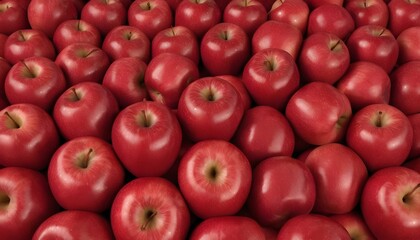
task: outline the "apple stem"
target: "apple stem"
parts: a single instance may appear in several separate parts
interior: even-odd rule
[[[81,23],[80,19],[78,22],[77,20],[77,31],[81,31],[82,30],[81,27],[80,21]]]
[[[363,3],[364,8],[367,8],[367,1],[365,0]]]
[[[334,49],[335,51],[335,48],[339,46],[340,42],[340,40],[337,40],[339,41],[335,41],[337,42],[329,49],[333,51]]]
[[[145,110],[141,110],[141,115],[142,119],[141,119],[142,121],[141,122],[143,127],[147,128],[151,126],[151,121],[149,117],[148,116],[148,115]]]
[[[90,147],[87,153],[80,163],[80,167],[84,169],[86,169],[88,167],[90,159],[91,159],[91,156],[93,152],[93,149],[91,148]]]
[[[382,120],[383,116],[383,112],[381,110],[380,112],[379,110],[378,115],[376,119],[375,126],[378,127],[382,127],[383,122]]]
[[[228,40],[229,38],[228,31],[223,31],[220,36],[222,36],[220,37],[224,40]]]
[[[24,41],[26,41],[26,39],[22,31],[19,31],[19,37],[20,35],[19,40],[23,42]]]
[[[77,101],[81,100],[80,99],[80,97],[77,93],[76,89],[74,88],[69,89],[72,91],[73,95],[73,96],[72,100]]]
[[[34,72],[30,69],[24,61],[22,61],[22,63],[27,70],[27,73],[30,73],[26,76],[30,78],[35,78],[36,76]]]
[[[175,33],[174,27],[171,27],[172,36],[176,36],[176,31]]]
[[[412,198],[412,196],[419,188],[420,190],[420,183],[418,183],[412,190],[403,197],[403,199],[402,199],[404,203],[409,203]]]
[[[146,214],[146,218],[144,223],[142,224],[141,229],[143,231],[147,229],[152,222],[154,217],[157,215],[157,212],[152,210],[147,210]]]
[[[264,62],[264,64],[267,70],[269,71],[273,71],[275,70],[275,66],[272,61],[271,61],[268,59],[267,58]]]
[[[16,128],[20,128],[20,126],[18,122],[9,114],[10,113],[6,111],[5,113],[4,113],[9,120],[11,120],[12,125],[11,128],[18,129]]]
[[[248,5],[248,0],[244,0],[244,7],[247,7]]]

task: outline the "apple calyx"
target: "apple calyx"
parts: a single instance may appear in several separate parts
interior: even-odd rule
[[[144,231],[150,229],[152,224],[154,223],[155,216],[157,215],[157,211],[156,211],[152,209],[148,209],[146,210],[145,211],[145,215],[143,224],[141,226],[141,230]]]
[[[23,31],[19,31],[18,33],[19,35],[18,40],[22,42],[26,41],[27,39],[24,34]]]
[[[379,111],[377,114],[377,115],[374,121],[374,125],[379,128],[384,126],[384,115],[382,111]]]
[[[379,37],[383,35],[384,34],[386,29],[384,28],[380,28],[382,29],[373,30],[372,34],[375,36]]]
[[[277,65],[275,63],[273,59],[269,59],[267,58],[263,63],[264,65],[266,70],[270,72],[275,71],[277,69]]]
[[[0,4],[0,13],[5,12],[10,8],[9,4]]]
[[[344,127],[342,126],[346,125],[347,120],[348,122],[348,117],[346,116],[340,116],[337,121],[336,123],[336,127],[339,128]]]
[[[70,95],[69,100],[73,102],[76,102],[80,100],[81,98],[77,92],[78,91],[74,88],[71,88],[70,90],[72,94]]]
[[[148,1],[140,4],[140,8],[146,11],[151,10],[152,8],[151,3]]]
[[[342,49],[341,40],[338,40],[336,41],[331,44],[330,45],[330,50],[333,51],[338,51]]]
[[[88,168],[90,160],[91,160],[93,156],[92,157],[93,153],[93,149],[91,148],[89,148],[87,154],[83,154],[83,155],[79,157],[77,165],[81,168],[84,169]]]
[[[222,31],[220,35],[220,38],[227,41],[228,40],[230,39],[230,36],[228,31],[226,30],[224,31]]]
[[[210,102],[213,102],[219,99],[219,97],[217,93],[217,92],[214,91],[211,87],[210,85],[209,87],[202,90],[201,95],[205,101],[206,100]]]
[[[24,76],[28,78],[36,78],[37,76],[35,72],[23,61],[22,62],[22,63],[24,66],[25,67]]]
[[[11,200],[9,196],[5,193],[4,192],[0,192],[0,209],[3,208],[7,207],[9,204]]]
[[[137,121],[139,125],[140,126],[146,128],[150,128],[154,123],[155,122],[154,119],[153,115],[152,115],[145,110],[141,110],[139,116],[138,114],[138,119]]]
[[[10,114],[10,113],[6,111],[4,114],[7,118],[6,125],[9,129],[18,129],[22,126],[21,125],[18,120],[13,118]]]
[[[412,202],[413,197],[416,193],[420,191],[420,183],[418,183],[412,190],[403,196],[402,201],[406,204],[410,204],[411,200]]]

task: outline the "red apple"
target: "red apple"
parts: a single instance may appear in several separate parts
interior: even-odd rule
[[[286,23],[290,24],[294,26],[300,30],[302,34],[305,34],[307,30],[307,24],[309,16],[310,11],[307,3],[303,0],[276,0],[273,4],[270,11],[268,13],[268,19]]]
[[[368,180],[363,191],[361,201],[361,209],[365,220],[369,228],[377,239],[390,240],[398,239],[415,240],[420,236],[420,207],[419,203],[420,197],[420,174],[413,170],[399,166],[394,167],[390,167],[379,170],[372,175]]]
[[[418,0],[407,1],[403,0],[390,0],[388,4],[389,14],[389,19],[388,26],[389,30],[393,33],[395,37],[398,37],[401,32],[406,29],[410,27],[416,26],[420,26],[420,13],[419,15],[420,7],[420,1]]]
[[[398,109],[390,105],[384,104],[373,104],[363,108],[356,112],[349,124],[346,136],[347,145],[355,151],[364,161],[369,171],[373,172],[386,167],[401,165],[406,159],[411,149],[413,138],[413,129],[406,115]]]
[[[183,92],[179,100],[177,115],[185,133],[191,140],[195,142],[208,139],[222,139],[227,141],[231,139],[237,128],[242,118],[244,111],[242,100],[237,90],[231,84],[224,80],[216,77],[205,77],[196,80],[188,85]]]
[[[114,120],[119,111],[118,103],[115,98],[109,90],[101,84],[92,82],[84,82],[72,86],[62,93],[55,103],[53,111],[53,117],[63,137],[68,140],[84,136],[94,136],[109,141],[111,138],[111,129]]]
[[[238,213],[245,203],[251,187],[251,181],[252,173],[251,166],[247,158],[239,149],[229,142],[222,140],[203,140],[193,145],[183,156],[179,164],[178,171],[178,182],[180,190],[192,212],[201,219],[205,219],[213,217],[232,215]]]
[[[186,239],[190,224],[190,215],[189,210],[182,196],[177,188],[166,179],[154,177],[141,177],[133,180],[127,183],[118,193],[112,205],[110,217],[113,232],[116,238],[121,240],[144,239]]]
[[[418,114],[413,114],[408,116],[408,120],[409,120],[411,125],[413,129],[413,143],[410,151],[409,158],[420,158],[420,113],[416,113]]]
[[[217,77],[229,82],[229,83],[233,85],[238,92],[243,102],[244,108],[245,111],[251,107],[251,101],[252,101],[247,89],[246,88],[241,78],[233,75],[219,75],[215,77]]]
[[[23,8],[24,8],[26,11],[31,0],[13,0],[16,2]]]
[[[365,25],[378,25],[383,27],[387,27],[389,18],[389,14],[388,7],[386,1],[382,0],[346,0],[344,7],[352,17],[354,21],[355,27],[359,27]]]
[[[420,43],[420,26],[413,26],[415,27],[410,27],[404,30],[398,35],[397,40],[399,47],[399,54],[398,61],[401,65],[410,61],[420,61],[420,52],[418,47]]]
[[[361,215],[358,211],[353,211],[351,212],[342,214],[332,215],[329,217],[334,220],[343,226],[347,231],[351,237],[351,239],[368,240],[374,240],[376,239],[371,232],[366,223]]]
[[[168,107],[160,103],[151,101],[142,101],[128,106],[119,113],[114,122],[112,129],[112,145],[120,160],[128,171],[137,177],[152,176],[161,176],[168,171],[175,161],[179,152],[182,140],[182,135],[181,128],[175,116]]]
[[[16,31],[21,29],[25,29],[29,28],[29,25],[27,17],[26,9],[20,5],[17,1],[13,0],[4,0],[0,2],[0,33],[2,34],[9,35]]]
[[[420,113],[420,107],[418,103],[420,100],[420,82],[418,81],[418,77],[420,73],[420,60],[418,61],[411,61],[406,63],[399,66],[391,73],[390,77],[392,86],[391,91],[391,97],[390,104],[396,107],[407,115],[418,113]]]

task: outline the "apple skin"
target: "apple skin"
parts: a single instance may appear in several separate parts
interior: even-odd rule
[[[75,85],[69,88],[62,93],[57,100],[54,106],[52,115],[59,130],[62,136],[68,140],[84,136],[94,136],[109,141],[111,138],[111,129],[115,118],[119,111],[118,102],[109,90],[101,84],[92,82],[84,82]]]
[[[389,30],[393,33],[395,37],[398,37],[401,32],[410,27],[416,26],[420,26],[420,13],[419,15],[420,7],[420,1],[418,0],[409,1],[399,0],[390,0],[388,4],[389,14],[389,19],[388,26]]]
[[[312,34],[306,38],[303,42],[299,58],[297,62],[302,76],[302,79],[308,82],[324,82],[332,85],[340,79],[346,72],[350,64],[350,52],[343,40],[333,33],[324,32],[320,31]]]
[[[1,110],[10,104],[7,99],[7,97],[5,93],[5,82],[7,75],[10,70],[12,66],[9,64],[7,60],[0,56],[0,110]]]
[[[232,84],[238,92],[242,100],[244,106],[244,110],[246,110],[250,108],[251,107],[251,103],[252,101],[248,91],[245,86],[241,78],[233,75],[219,75],[215,77],[217,77],[222,79]]]
[[[204,35],[200,44],[200,54],[203,65],[208,70],[211,75],[238,75],[242,70],[251,52],[251,45],[248,36],[244,30],[236,24],[224,22],[223,23],[219,23],[211,27]]]
[[[243,216],[222,216],[220,217],[215,217],[207,219],[199,223],[192,231],[191,235],[189,239],[192,240],[216,239],[223,240],[246,240],[261,239],[265,239],[265,235],[263,229],[259,226],[257,222],[251,218]]]
[[[352,62],[357,61],[370,61],[379,65],[388,73],[392,71],[397,62],[399,53],[399,48],[398,43],[396,39],[390,30],[384,27],[377,25],[365,25],[357,28],[352,32],[346,42],[348,49],[351,54],[351,58]]]
[[[127,170],[137,177],[154,177],[161,176],[168,171],[177,158],[182,142],[182,131],[178,121],[174,113],[166,106],[160,103],[152,101],[144,101],[132,104],[120,111],[113,124],[112,129],[112,145],[117,155]]]
[[[359,202],[361,193],[364,185],[368,177],[368,171],[363,161],[353,150],[346,146],[338,143],[329,143],[315,148],[309,153],[304,162],[312,174],[314,178],[316,186],[316,199],[313,211],[324,215],[333,214],[342,214],[347,213],[353,210]]]
[[[325,4],[335,4],[340,6],[344,6],[343,5],[345,1],[343,0],[305,0],[310,8],[311,11],[316,8]]]
[[[23,103],[10,105],[0,111],[0,143],[0,165],[7,167],[23,167],[38,170],[44,169],[47,167],[51,157],[60,144],[59,135],[52,117],[44,109],[32,104]]]
[[[59,25],[57,27],[52,39],[55,46],[58,52],[61,52],[64,48],[73,43],[89,43],[97,47],[101,47],[102,41],[101,34],[97,28],[91,24],[85,21],[78,19],[73,19],[64,21]]]
[[[244,206],[250,190],[252,182],[252,171],[250,163],[244,154],[235,146],[229,142],[222,140],[203,140],[190,147],[182,157],[179,164],[178,171],[178,182],[180,190],[192,212],[201,219],[207,219],[213,217],[232,215],[236,214]]]
[[[385,71],[385,70],[378,65],[367,61],[356,61],[358,62],[351,63],[345,74],[339,79],[336,85],[336,88],[347,96],[351,104],[353,111],[356,111],[368,105],[382,103],[388,104],[391,96],[391,81],[389,76]]]
[[[310,213],[315,203],[315,182],[311,172],[307,166],[302,162],[290,157],[284,156],[274,156],[266,159],[262,161],[254,168],[253,173],[252,187],[248,197],[247,206],[252,217],[258,221],[258,223],[265,227],[269,227],[278,230],[289,219],[297,215]]]
[[[420,197],[420,174],[413,170],[399,166],[383,168],[374,173],[368,180],[363,191],[361,201],[361,209],[367,225],[377,239],[389,240],[394,239],[400,239],[413,240],[417,239],[420,234],[420,224],[418,220],[420,217],[420,207],[419,203]]]
[[[18,30],[22,29],[26,29],[30,27],[27,17],[26,9],[21,6],[14,0],[4,0],[0,2],[0,33],[2,34],[9,35]]]
[[[347,97],[330,84],[321,82],[313,82],[305,85],[298,90],[290,99],[286,107],[286,116],[295,132],[299,136],[307,143],[315,145],[322,145],[327,143],[338,142],[342,140],[345,136],[348,123],[352,115],[351,104]]]
[[[399,66],[391,73],[390,77],[392,86],[391,91],[391,98],[390,103],[397,108],[403,112],[407,115],[418,113],[420,113],[420,108],[419,104],[417,104],[420,99],[420,83],[417,76],[419,76],[420,72],[420,60],[416,61],[411,61],[406,63]]]
[[[401,65],[410,61],[420,61],[420,52],[418,48],[417,47],[420,43],[420,26],[413,26],[415,27],[410,27],[404,30],[398,35],[397,40],[399,47],[399,56],[398,61]]]
[[[419,158],[420,156],[420,113],[415,114],[409,115],[407,116],[413,129],[413,143],[410,152],[409,157],[410,159],[415,158]]]
[[[152,100],[162,103],[172,109],[176,109],[181,95],[185,88],[192,82],[199,78],[199,70],[196,64],[190,59],[181,55],[173,53],[162,53],[152,59],[149,63],[145,72],[144,80],[147,91]]]
[[[4,51],[6,40],[7,42],[8,35],[0,33],[0,57],[4,59],[5,55],[4,57]]]
[[[387,27],[389,18],[389,14],[388,7],[386,1],[380,0],[347,0],[344,4],[345,8],[352,17],[354,21],[355,27],[359,27],[365,25],[378,25],[383,27]]]
[[[85,136],[73,139],[65,143],[58,148],[52,157],[48,169],[48,180],[51,191],[54,197],[61,207],[68,210],[82,210],[101,213],[109,209],[116,194],[124,184],[125,172],[110,143],[96,137]],[[72,198],[78,196],[77,202]]]
[[[295,140],[293,131],[288,121],[282,113],[274,108],[267,106],[255,106],[246,111],[232,141],[247,157],[253,167],[255,166],[260,162],[267,158],[277,156],[291,156],[294,150]],[[269,128],[265,127],[267,126],[272,126]]]
[[[224,80],[216,77],[205,77],[200,78],[189,84],[181,94],[178,104],[177,116],[185,133],[192,141],[196,142],[208,139],[220,139],[228,141],[232,138],[242,118],[244,111],[242,100],[237,90],[231,84]]]
[[[373,172],[386,167],[396,166],[400,165],[406,160],[411,148],[413,140],[413,129],[406,115],[398,109],[388,104],[373,104],[365,107],[356,112],[350,122],[347,130],[346,139],[347,145],[355,151],[363,160],[369,171]]]
[[[276,0],[273,4],[270,11],[268,13],[268,19],[287,23],[293,25],[301,31],[302,35],[306,34],[307,28],[307,24],[310,12],[308,4],[303,0]]]
[[[111,63],[104,76],[102,81],[102,85],[109,89],[115,97],[121,109],[122,109],[134,103],[145,100],[149,100],[149,95],[148,95],[144,80],[147,64],[143,61],[138,58],[134,57],[124,57],[116,60]]]
[[[98,214],[86,211],[72,210],[64,210],[49,217],[39,225],[32,237],[33,240],[52,239],[60,239],[65,236],[71,239],[84,239],[82,238],[92,239],[113,240],[114,238],[110,223],[105,218]]]
[[[124,240],[141,239],[186,239],[190,224],[190,212],[179,190],[169,181],[162,178],[154,177],[143,177],[132,180],[122,187],[115,198],[111,208],[110,217],[112,228],[116,239]]]
[[[30,103],[38,106],[49,112],[53,107],[57,99],[66,89],[66,81],[63,73],[59,67],[55,63],[55,62],[47,58],[34,56],[25,59],[13,65],[8,73],[4,83],[5,93],[9,102],[12,104],[21,103]]]
[[[51,40],[42,32],[38,30],[32,29],[20,29],[9,35],[4,45],[4,56],[7,61],[13,65],[14,64],[26,58],[34,56],[42,56],[54,60],[56,56],[56,51]]]
[[[376,239],[371,232],[359,211],[352,211],[348,213],[333,215],[328,216],[343,226],[347,231],[351,237],[351,239],[364,240],[374,240]]]
[[[59,207],[55,201],[50,191],[46,177],[39,172],[30,169],[17,167],[5,167],[0,170],[0,195],[2,211],[0,213],[0,232],[2,232],[2,238],[9,239],[24,240],[31,239],[38,226],[46,219],[58,211]]]

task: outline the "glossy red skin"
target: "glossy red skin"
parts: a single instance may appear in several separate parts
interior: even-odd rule
[[[186,57],[172,53],[162,53],[151,60],[146,69],[144,79],[146,88],[151,99],[167,106],[172,109],[176,109],[178,106],[179,98],[186,87],[192,82],[199,78],[199,71],[197,66],[193,61]]]
[[[62,136],[68,140],[84,136],[94,136],[109,141],[111,138],[111,129],[114,120],[119,111],[119,107],[115,98],[109,90],[101,84],[92,82],[84,82],[72,86],[62,93],[55,103],[53,111],[53,117],[58,128]]]
[[[293,128],[296,134],[300,136],[306,143],[317,145],[341,141],[345,135],[348,123],[352,115],[351,105],[347,97],[329,84],[321,82],[312,82],[300,88],[291,98],[286,107],[286,116]]]
[[[102,41],[101,34],[97,28],[91,24],[85,21],[77,19],[68,20],[63,22],[57,26],[56,30],[53,36],[53,43],[59,53],[67,46],[73,43],[89,43],[97,47],[101,47]]]
[[[332,85],[342,77],[346,72],[350,64],[351,53],[343,40],[341,40],[336,34],[325,32],[315,32],[304,40],[299,57],[298,62],[299,69],[304,80],[310,82],[324,82]]]
[[[390,0],[388,4],[389,14],[389,21],[388,26],[389,30],[393,33],[395,37],[398,37],[401,32],[407,28],[420,25],[420,13],[419,15],[420,7],[420,1],[418,0],[409,1],[401,0]]]
[[[269,20],[260,25],[260,26],[255,32],[253,36],[251,41],[253,54],[257,53],[263,50],[273,48],[281,49],[285,51],[291,55],[295,59],[297,59],[303,40],[303,36],[299,29],[288,23],[275,21],[276,20]]]
[[[256,106],[246,111],[234,137],[233,142],[247,157],[253,166],[255,166],[264,159],[275,156],[291,156],[293,152],[294,148],[295,139],[293,131],[288,121],[282,113],[272,107],[266,106]],[[270,129],[266,127],[270,125]]]
[[[373,104],[359,110],[353,117],[348,127],[346,138],[347,145],[355,151],[364,161],[367,167],[370,172],[376,171],[383,168],[400,165],[405,161],[411,149],[413,136],[413,129],[406,115],[395,107],[385,104]],[[380,111],[382,114],[381,127],[376,127],[376,122],[380,115]]]
[[[179,100],[177,115],[185,133],[191,140],[195,142],[208,139],[220,139],[228,141],[232,138],[242,118],[244,112],[244,108],[240,95],[232,85],[224,80],[216,77],[205,77],[196,80],[188,85],[183,92]],[[216,98],[208,100],[208,93],[212,93]]]
[[[265,227],[270,227],[278,230],[289,219],[295,216],[311,212],[315,202],[315,194],[316,192],[314,179],[308,167],[302,162],[290,157],[282,156],[275,156],[262,161],[253,169],[253,181],[251,191],[248,198],[247,206],[252,216],[260,224]]]
[[[108,55],[112,61],[124,57],[138,57],[143,61],[147,63],[149,61],[151,53],[150,52],[150,47],[151,43],[149,39],[145,33],[137,27],[124,25],[122,26],[118,26],[109,31],[104,39],[102,44],[102,48]]]
[[[268,13],[268,19],[291,24],[300,30],[302,34],[305,34],[307,30],[307,23],[310,11],[307,3],[303,0],[276,0],[273,4],[271,9]]]
[[[419,46],[420,42],[420,26],[414,26],[416,27],[411,27],[406,29],[399,34],[397,38],[397,40],[399,47],[399,56],[398,61],[401,65],[410,61],[420,61],[420,52],[417,46]]]
[[[248,59],[251,52],[251,45],[248,36],[244,30],[236,24],[223,22],[215,25],[206,32],[201,41],[200,48],[200,54],[203,65],[208,70],[211,75],[237,75],[241,73],[243,67]]]
[[[257,28],[267,20],[267,11],[262,3],[258,1],[248,0],[233,0],[228,3],[223,12],[223,21],[226,22],[233,23],[239,26],[251,37]]]
[[[203,140],[193,145],[183,156],[179,164],[178,171],[178,182],[180,190],[192,212],[201,219],[207,219],[212,217],[232,215],[236,214],[244,205],[250,191],[252,180],[252,171],[250,163],[244,154],[235,146],[229,142],[222,140]],[[212,168],[217,168],[217,173],[214,180],[209,172]]]
[[[2,209],[0,213],[0,232],[2,232],[2,238],[9,239],[24,240],[31,239],[38,226],[47,218],[57,212],[59,208],[50,191],[46,177],[39,172],[26,168],[10,167],[0,168],[0,194],[8,196],[11,201],[6,205],[2,205]]]
[[[336,143],[330,143],[314,148],[308,155],[304,161],[306,165],[314,177],[316,186],[316,199],[313,211],[324,215],[333,214],[343,214],[352,211],[359,202],[361,193],[364,185],[368,177],[368,171],[362,159],[351,149],[344,145]]]
[[[416,157],[418,158],[411,159],[405,162],[405,163],[401,166],[406,167],[415,171],[419,173],[420,173],[420,157]]]
[[[114,122],[112,129],[112,145],[120,160],[128,171],[137,177],[154,176],[161,176],[166,173],[175,161],[179,152],[182,140],[182,134],[180,126],[174,114],[165,105],[152,101],[142,101],[131,105],[122,110],[118,115]],[[143,114],[145,114],[150,126],[144,126]]]
[[[104,37],[109,31],[118,26],[125,25],[127,22],[127,12],[126,8],[123,3],[119,0],[88,0],[82,9],[80,15],[80,19],[88,22],[95,26],[101,33]]]
[[[351,54],[351,61],[370,61],[377,64],[383,68],[387,73],[390,73],[396,64],[398,59],[399,49],[398,43],[396,39],[389,29],[376,25],[365,25],[357,28],[353,31],[349,37],[346,42],[348,49]]]
[[[290,219],[285,224],[280,230],[277,236],[277,240],[304,239],[330,240],[332,239],[341,240],[349,240],[351,239],[348,233],[345,228],[335,221],[326,216],[317,214],[310,213],[312,214],[305,214],[299,215]],[[301,226],[305,226],[304,228]]]
[[[345,228],[351,237],[351,239],[368,240],[375,240],[376,238],[374,237],[360,213],[357,211],[350,211],[352,212],[342,214],[332,215],[328,216],[332,219],[337,222]]]
[[[122,109],[134,103],[145,100],[148,100],[149,98],[145,85],[144,81],[144,77],[147,66],[145,62],[135,57],[127,57],[123,58],[120,58],[112,62],[106,72],[103,78],[102,85],[109,89],[115,97],[121,109]]]
[[[63,73],[59,67],[50,59],[43,57],[35,57],[37,56],[27,58],[13,65],[6,77],[4,85],[6,95],[8,100],[11,104],[22,103],[30,103],[38,106],[49,112],[54,105],[56,100],[66,89],[66,81]]]
[[[383,169],[376,172],[371,176],[365,185],[361,200],[361,209],[365,220],[369,228],[377,239],[389,240],[394,239],[402,239],[413,240],[417,239],[420,234],[420,223],[418,220],[420,211],[420,193],[419,188],[420,178],[420,174],[413,170],[403,167],[398,166]],[[413,190],[410,200],[406,202],[403,201],[404,196]]]
[[[372,104],[383,103],[388,104],[391,93],[391,82],[388,74],[378,65],[371,62],[363,61],[360,61],[351,63],[345,74],[338,81],[336,85],[338,90],[346,95],[350,101],[353,111],[356,111],[368,105]]]
[[[420,113],[415,114],[409,115],[407,116],[413,129],[413,143],[410,151],[409,158],[419,158],[420,156]]]
[[[22,7],[14,0],[5,0],[0,3],[0,33],[2,34],[9,35],[16,31],[20,29],[25,29],[29,28],[29,25],[27,17],[26,9]]]
[[[269,48],[261,51],[255,54],[249,59],[244,68],[242,75],[242,80],[250,95],[257,105],[261,105],[270,106],[279,110],[283,110],[293,93],[299,88],[300,80],[300,74],[297,66],[292,56],[283,50],[274,48],[275,49]]]
[[[81,239],[85,238],[90,239],[94,239],[113,240],[114,238],[110,224],[105,218],[98,214],[86,211],[70,210],[65,210],[51,216],[39,225],[32,237],[33,240],[50,239],[58,239],[66,237],[73,239]]]
[[[243,102],[244,110],[246,110],[250,108],[251,106],[251,101],[252,101],[247,89],[246,88],[241,78],[233,75],[220,75],[215,77],[221,78],[226,81],[227,81],[235,87],[235,88],[238,92]]]
[[[189,29],[183,26],[174,26],[163,30],[156,34],[152,41],[151,46],[151,53],[153,58],[160,54],[165,53],[173,53],[181,55],[187,57],[193,61],[194,63],[198,65],[200,61],[200,55],[199,44],[197,39],[194,33]]]
[[[184,0],[179,3],[177,8],[175,11],[175,26],[181,25],[186,27],[193,31],[197,38],[201,39],[204,35],[210,28],[218,23],[222,21],[222,11],[214,0],[205,0],[197,2],[194,0]]]
[[[32,29],[40,30],[46,34],[50,38],[52,38],[56,29],[58,25],[67,20],[72,19],[78,19],[78,12],[76,6],[72,0],[32,0],[28,6],[27,13],[27,17],[30,25]]]
[[[182,196],[177,188],[172,183],[162,178],[148,177],[138,178],[127,183],[118,193],[113,203],[110,215],[111,223],[114,234],[117,239],[125,240],[138,239],[185,239],[190,226],[190,214],[187,206]],[[153,220],[148,225],[145,221],[145,215],[151,210],[157,213]],[[146,230],[141,230],[144,225]]]
[[[33,56],[42,56],[54,60],[56,56],[56,52],[52,42],[43,32],[37,30],[31,29],[23,29],[15,32],[9,35],[4,45],[4,57],[9,63],[14,64],[26,58]]]
[[[420,108],[419,104],[417,104],[420,99],[420,82],[418,81],[418,77],[420,73],[420,60],[418,61],[411,61],[399,66],[394,70],[390,76],[392,85],[391,94],[391,105],[396,107],[407,115],[418,113],[420,113]]]
[[[31,104],[13,104],[3,109],[0,113],[0,144],[0,165],[7,167],[9,166],[18,167],[24,167],[36,170],[45,169],[49,162],[52,155],[59,145],[59,136],[55,125],[50,115],[41,108]],[[10,126],[11,122],[5,113],[6,112],[16,120],[21,125],[18,129]]]
[[[6,60],[0,56],[0,110],[9,105],[5,92],[5,80],[9,71],[10,70],[12,66]]]
[[[135,0],[130,6],[127,13],[128,19],[128,24],[142,30],[148,38],[152,41],[156,34],[162,30],[173,26],[173,13],[168,3],[164,0]]]
[[[252,218],[241,216],[224,216],[220,217],[216,217],[205,220],[199,223],[199,225],[194,228],[191,233],[190,240],[218,239],[221,240],[244,240],[261,239],[265,239],[264,231]]]
[[[105,51],[100,48],[95,46],[88,43],[73,43],[62,50],[57,56],[55,62],[62,70],[64,74],[67,81],[67,86],[72,86],[84,82],[101,82],[110,64],[110,60],[107,55]]]
[[[381,26],[386,27],[388,23],[389,15],[388,7],[386,2],[382,0],[347,0],[344,5],[345,8],[352,17],[354,21],[355,27],[372,24]]]
[[[50,188],[54,197],[61,207],[68,210],[82,210],[101,213],[109,209],[116,194],[124,184],[124,178],[125,172],[112,147],[111,144],[99,138],[87,136],[70,140],[59,147],[52,157],[48,169],[48,178]],[[77,201],[74,201],[74,196],[78,196]]]

